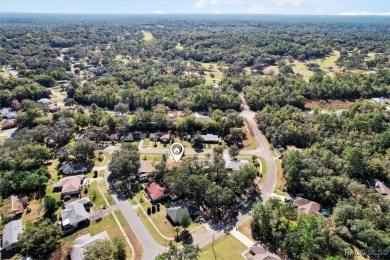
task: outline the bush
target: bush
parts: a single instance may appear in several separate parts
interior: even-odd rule
[[[70,195],[66,195],[63,197],[64,201],[68,201],[72,198],[71,197]]]
[[[84,192],[84,194],[88,194],[88,189],[89,188],[85,187]]]
[[[93,178],[97,178],[98,176],[98,171],[96,170],[95,169]]]
[[[152,214],[155,214],[156,212],[156,208],[154,204],[152,207]]]
[[[147,209],[147,214],[150,215],[151,215],[151,208],[149,206]]]
[[[27,207],[26,209],[27,213],[30,213],[31,212],[31,208]]]

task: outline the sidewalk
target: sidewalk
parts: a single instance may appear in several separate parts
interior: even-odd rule
[[[236,238],[242,243],[249,248],[253,246],[256,243],[254,242],[248,238],[243,234],[240,232],[235,228],[229,233],[232,235]]]

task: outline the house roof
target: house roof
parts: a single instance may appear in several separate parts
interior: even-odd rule
[[[51,104],[51,103],[50,99],[46,98],[42,98],[37,101],[38,103],[47,104]]]
[[[4,249],[11,245],[12,245],[18,242],[18,236],[21,232],[22,234],[22,220],[20,219],[16,220],[14,220],[4,225],[2,240],[2,248]]]
[[[178,206],[176,207],[172,207],[167,209],[167,214],[171,220],[175,223],[178,223],[182,214],[185,212],[189,212],[188,211],[187,209],[183,207]]]
[[[232,161],[227,161],[225,165],[225,168],[233,170],[237,170],[244,166],[245,165],[249,164],[250,163],[246,160],[230,160]]]
[[[146,188],[150,197],[152,200],[156,200],[164,196],[165,192],[166,191],[164,187],[155,182],[150,182],[152,183],[147,184]]]
[[[72,260],[82,260],[84,259],[84,255],[83,253],[85,249],[89,246],[94,244],[96,241],[101,240],[108,240],[110,239],[107,233],[107,231],[104,231],[100,233],[95,235],[96,236],[91,236],[89,233],[80,237],[76,239],[71,252],[70,255]]]
[[[84,133],[76,133],[75,138],[76,141],[79,140],[83,139],[85,135]]]
[[[28,201],[28,200],[27,196],[20,198],[19,197],[15,195],[11,195],[9,199],[10,199],[10,213],[15,213],[21,211],[23,211],[24,207],[23,208],[23,203],[27,203]]]
[[[84,179],[84,175],[75,175],[77,176],[66,177],[59,180],[54,186],[55,187],[62,187],[62,188],[61,192],[64,193],[74,192],[79,191],[81,184],[82,180]]]
[[[83,203],[79,201],[75,201],[66,205],[64,210],[61,211],[61,217],[63,221],[63,222],[68,223],[71,225],[76,224],[85,220],[89,219],[89,215],[87,211],[86,211]]]
[[[140,165],[139,172],[142,173],[150,173],[154,171],[155,169],[152,165],[152,161],[150,160],[142,160],[140,161]]]
[[[250,256],[246,259],[251,260],[278,260],[282,259],[278,256],[269,252],[264,252],[266,253],[258,254],[257,254],[253,256]]]
[[[257,254],[262,254],[266,252],[266,250],[260,245],[256,245],[258,246],[253,246],[250,248],[250,252],[256,255]]]
[[[60,168],[59,169],[60,172],[66,175],[78,173],[84,173],[89,171],[90,167],[90,166],[88,163],[84,162],[65,162],[63,163],[62,163]]]
[[[375,180],[375,188],[377,192],[381,194],[386,196],[386,197],[390,198],[390,188],[387,186],[382,182],[378,180]]]
[[[1,129],[3,130],[11,128],[16,127],[16,121],[13,119],[7,119],[3,124]]]
[[[218,135],[211,134],[207,134],[205,135],[201,135],[201,136],[204,140],[206,142],[219,142],[219,138]]]
[[[294,204],[298,206],[298,210],[303,213],[306,214],[312,213],[318,217],[324,216],[320,213],[321,206],[320,204],[306,199],[304,198],[297,198],[294,202]]]

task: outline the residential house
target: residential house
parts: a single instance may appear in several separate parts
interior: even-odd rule
[[[65,84],[69,81],[67,80],[57,80],[56,83],[59,84]]]
[[[376,102],[378,104],[382,105],[386,105],[386,99],[382,97],[378,98],[372,98],[372,101]]]
[[[144,181],[148,179],[148,175],[153,172],[155,171],[155,169],[152,164],[152,161],[150,160],[141,160],[140,163],[140,167],[138,171],[138,177],[140,181]]]
[[[166,197],[169,196],[169,195],[164,187],[156,182],[150,182],[152,183],[148,183],[146,186],[147,193],[149,197],[152,202],[157,201]]]
[[[240,169],[242,167],[249,164],[248,160],[230,160],[232,161],[227,161],[225,165],[225,169],[226,168],[229,170],[235,171]]]
[[[1,250],[7,251],[11,251],[12,250],[17,246],[18,242],[18,235],[22,233],[22,219],[17,219],[19,220],[14,220],[10,222],[5,225],[4,226],[2,238],[2,246]]]
[[[60,167],[59,170],[59,172],[65,175],[82,174],[91,171],[92,167],[92,165],[91,165],[86,162],[76,162],[70,161],[68,162],[63,162]]]
[[[141,140],[144,140],[146,138],[147,134],[145,133],[140,133],[140,135],[139,135]]]
[[[12,195],[8,198],[10,203],[10,208],[8,212],[12,214],[19,214],[23,213],[24,208],[28,205],[28,196],[20,197],[16,195]]]
[[[94,236],[92,236],[88,233],[76,239],[71,251],[70,256],[71,260],[83,260],[84,258],[84,250],[88,247],[92,245],[96,242],[100,240],[110,240],[107,231],[104,231]]]
[[[42,98],[38,100],[37,103],[40,103],[44,105],[50,105],[51,103],[50,99],[46,98]]]
[[[387,199],[390,199],[390,189],[385,183],[378,180],[373,181],[375,182],[375,190],[382,195]]]
[[[218,135],[211,134],[207,134],[205,135],[201,135],[201,136],[204,140],[205,143],[219,143],[220,140],[219,139]]]
[[[8,120],[12,119],[16,119],[16,112],[10,112],[8,113],[2,113],[2,118],[4,119],[8,119]]]
[[[176,207],[172,207],[167,209],[167,216],[170,221],[174,224],[179,224],[180,219],[182,214],[188,212],[187,208],[182,207],[178,206]]]
[[[190,204],[184,207],[179,206],[173,207],[167,209],[167,218],[174,224],[178,224],[180,220],[180,218],[183,213],[188,212],[191,218],[194,218],[199,216],[201,212],[199,208],[199,207],[196,206],[192,204]]]
[[[81,185],[84,178],[84,175],[75,175],[77,176],[66,177],[59,180],[59,182],[55,183],[53,186],[53,191],[56,192],[61,192],[63,196],[64,195],[78,195],[80,192]]]
[[[85,206],[90,204],[91,202],[88,198],[84,198],[67,204],[66,203],[65,208],[61,212],[62,225],[64,229],[76,228],[77,227],[82,224],[88,223],[89,221],[89,213],[86,211]]]
[[[163,143],[167,143],[171,141],[172,137],[173,136],[169,133],[165,134],[164,134],[160,137],[160,141]]]
[[[281,258],[275,254],[268,252],[267,252],[265,248],[260,245],[256,245],[251,247],[249,253],[250,251],[251,256],[247,257],[247,260],[281,260]]]
[[[208,122],[212,120],[211,117],[206,116],[204,115],[198,114],[200,113],[195,113],[195,119],[199,121],[206,122]]]
[[[124,137],[124,142],[130,142],[134,141],[134,138],[132,134],[129,134]]]
[[[49,112],[54,113],[59,111],[62,109],[60,107],[52,104],[50,105],[49,106]]]
[[[16,125],[16,120],[12,119],[6,119],[1,128],[1,130],[5,130],[14,128],[18,125]]]
[[[75,141],[77,141],[82,140],[85,136],[85,134],[83,133],[76,133],[75,137]]]
[[[304,214],[309,214],[309,213],[313,214],[318,217],[322,217],[323,216],[321,212],[320,214],[321,205],[318,203],[308,200],[304,198],[299,197],[294,200],[294,204],[298,206],[298,211]]]

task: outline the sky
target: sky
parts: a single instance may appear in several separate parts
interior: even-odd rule
[[[390,16],[390,0],[0,0],[0,12],[48,13],[76,13],[139,14],[190,13],[217,14],[263,14],[310,15],[385,15]]]

